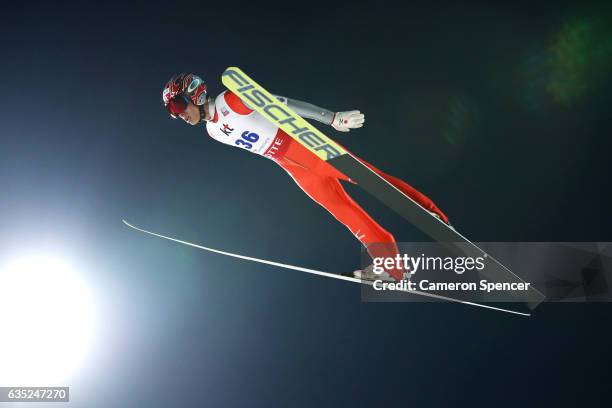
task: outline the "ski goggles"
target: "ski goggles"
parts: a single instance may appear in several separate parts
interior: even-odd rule
[[[176,119],[181,113],[185,112],[190,102],[190,100],[186,95],[182,94],[183,95],[178,95],[171,99],[169,101],[166,107],[172,118]]]

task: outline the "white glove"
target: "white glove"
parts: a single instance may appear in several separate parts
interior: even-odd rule
[[[344,132],[348,132],[352,129],[358,128],[362,127],[365,120],[364,115],[357,110],[353,110],[355,111],[336,112],[332,120],[331,126],[338,131]]]

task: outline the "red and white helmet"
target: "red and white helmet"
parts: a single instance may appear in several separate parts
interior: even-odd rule
[[[165,106],[172,118],[176,119],[178,115],[184,112],[190,102],[198,106],[205,104],[207,93],[207,87],[203,80],[199,77],[193,74],[182,73],[174,76],[168,81],[164,87],[162,94],[162,98]]]

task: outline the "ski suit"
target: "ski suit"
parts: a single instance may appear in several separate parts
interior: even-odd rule
[[[351,232],[367,249],[371,257],[391,257],[398,253],[393,235],[382,227],[359,206],[346,192],[340,182],[354,182],[345,175],[317,156],[248,106],[237,96],[230,91],[225,91],[215,98],[214,103],[215,112],[206,125],[209,135],[220,142],[245,149],[273,160],[287,172],[306,194],[332,214],[335,218],[347,227]],[[429,211],[438,215],[444,222],[448,222],[447,216],[426,196],[405,182],[383,172],[369,163],[353,154],[365,165]],[[334,113],[304,102],[277,96],[279,100],[295,110],[301,116],[330,124]],[[402,279],[402,270],[387,271],[397,280]],[[372,245],[380,242],[385,245]]]

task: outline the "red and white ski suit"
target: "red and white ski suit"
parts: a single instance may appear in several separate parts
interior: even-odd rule
[[[273,160],[285,170],[308,196],[327,210],[339,221],[347,227],[351,232],[368,250],[369,255],[373,257],[391,257],[398,253],[393,235],[381,226],[348,195],[340,181],[354,182],[345,175],[323,160],[259,114],[248,107],[236,95],[226,90],[215,99],[215,112],[211,121],[207,122],[207,130],[211,137],[223,143],[239,147],[267,157]],[[429,211],[436,213],[444,222],[448,222],[447,216],[426,196],[402,180],[385,173],[369,163],[353,154],[365,165]],[[402,270],[387,271],[396,279],[402,279]],[[386,245],[371,245],[379,242]]]

